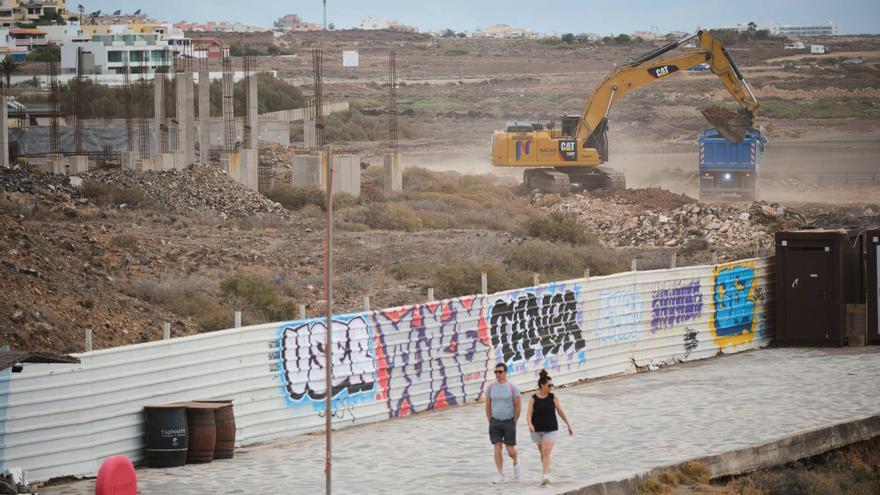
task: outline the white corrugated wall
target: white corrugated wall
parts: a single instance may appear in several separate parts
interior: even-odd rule
[[[773,261],[767,258],[719,265],[629,273],[546,284],[523,289],[339,316],[334,320],[334,382],[332,388],[335,421],[338,427],[376,421],[480,400],[494,363],[504,362],[511,371],[511,380],[525,388],[534,388],[538,371],[547,367],[558,385],[707,357],[765,346],[772,337]],[[143,457],[143,405],[220,397],[234,399],[238,445],[322,429],[324,397],[323,319],[267,324],[79,354],[80,365],[25,365],[23,373],[0,372],[0,470],[21,466],[33,481],[68,475],[95,475],[102,459],[122,453],[137,461]]]

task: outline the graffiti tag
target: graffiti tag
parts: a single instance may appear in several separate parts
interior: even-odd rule
[[[714,313],[710,321],[716,341],[720,347],[743,344],[752,341],[757,323],[755,285],[755,272],[753,267],[746,264],[739,264],[720,267],[716,269],[713,295]]]
[[[638,339],[642,317],[642,299],[640,293],[633,291],[619,290],[612,292],[600,292],[600,309],[599,313],[600,327],[594,332],[600,344],[624,342]]]
[[[508,364],[530,360],[536,357],[545,359],[555,355],[584,349],[586,345],[582,330],[577,321],[577,297],[572,290],[539,296],[531,292],[510,300],[497,300],[491,310],[490,326],[493,349],[500,348],[503,361]]]
[[[323,321],[310,321],[282,328],[279,339],[281,372],[288,400],[294,403],[323,401],[328,389],[325,378],[325,340],[326,328]],[[360,316],[347,321],[333,321],[332,344],[333,370],[331,396],[334,400],[341,399],[369,398],[374,395],[376,383],[374,358],[371,346],[371,339],[366,321]]]
[[[685,358],[689,357],[692,351],[698,347],[699,343],[697,337],[697,331],[689,327],[685,327],[684,342]]]
[[[480,399],[485,381],[489,355],[489,344],[481,300],[473,296],[439,303],[432,303],[375,312],[373,316],[376,330],[376,350],[380,392],[378,398],[387,400],[390,417],[399,417],[430,409],[437,409]]]

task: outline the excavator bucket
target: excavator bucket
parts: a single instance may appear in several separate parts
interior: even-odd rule
[[[721,136],[733,143],[740,143],[746,136],[747,131],[752,127],[753,121],[751,113],[746,111],[739,113],[719,107],[710,107],[700,111],[704,117],[709,121],[713,128],[717,130]]]

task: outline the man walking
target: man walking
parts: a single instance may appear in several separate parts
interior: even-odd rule
[[[521,472],[516,449],[516,426],[521,410],[521,392],[515,385],[507,381],[507,367],[502,363],[497,363],[494,369],[496,382],[489,384],[486,395],[486,416],[489,423],[489,438],[494,447],[494,458],[498,474],[493,481],[494,485],[504,483],[502,443],[506,446],[508,454],[512,460],[514,469],[514,478],[519,480]]]

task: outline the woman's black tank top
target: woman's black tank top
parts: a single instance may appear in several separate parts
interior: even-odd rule
[[[536,432],[549,432],[558,430],[558,425],[554,400],[554,396],[551,392],[546,398],[542,399],[535,394],[533,396],[535,400],[533,409],[532,422]]]

